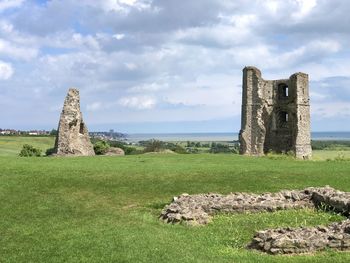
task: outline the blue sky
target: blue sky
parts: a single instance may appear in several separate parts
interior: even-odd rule
[[[300,71],[310,74],[310,93],[313,131],[350,131],[350,2],[346,0],[235,0],[86,0],[82,1],[70,0],[0,0],[0,127],[23,129],[50,129],[56,127],[67,88],[74,87],[80,88],[82,112],[90,130],[106,130],[112,128],[119,132],[238,132],[240,124],[242,68],[247,65],[254,65],[262,70],[264,79],[284,78]]]

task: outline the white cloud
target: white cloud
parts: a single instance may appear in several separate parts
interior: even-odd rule
[[[57,94],[65,94],[67,87],[76,86],[81,88],[82,106],[90,112],[87,116],[97,116],[93,111],[99,111],[99,118],[109,121],[120,115],[116,121],[146,121],[202,120],[237,117],[240,113],[242,68],[246,65],[254,65],[260,68],[267,80],[287,77],[294,72],[301,71],[308,73],[313,83],[310,97],[319,113],[334,105],[328,104],[316,104],[331,100],[329,89],[323,89],[314,81],[336,76],[349,76],[350,61],[347,49],[349,38],[347,23],[350,6],[347,0],[336,0],[336,5],[326,1],[304,0],[258,0],[248,1],[204,0],[182,1],[180,5],[178,0],[87,0],[83,1],[63,0],[52,0],[43,5],[35,1],[29,1],[20,8],[1,13],[0,24],[0,59],[8,62],[2,62],[1,79],[11,79],[0,91],[0,96],[8,97],[8,101],[19,101],[30,108],[34,102],[26,98],[33,93],[34,88],[40,91],[42,103],[49,100],[51,105],[62,105],[61,97]],[[20,118],[32,119],[22,109]],[[4,116],[0,114],[0,119],[17,119]],[[0,0],[0,11],[2,3],[17,2]],[[334,101],[341,95],[331,94]],[[342,102],[350,100],[343,95]],[[17,71],[13,77],[13,68]]]
[[[99,48],[99,44],[97,40],[92,36],[90,35],[84,36],[78,33],[74,33],[72,37],[72,41],[74,45],[74,46],[78,46],[82,47],[85,46],[88,48],[94,49],[98,50]]]
[[[9,57],[10,58],[14,59],[29,60],[36,57],[38,54],[38,50],[34,48],[26,46],[18,46],[15,44],[5,40],[1,39],[0,40],[0,55]]]
[[[1,0],[0,3],[0,12],[1,12],[7,9],[12,8],[16,8],[21,6],[25,0]]]
[[[134,93],[152,92],[155,92],[168,89],[169,88],[169,84],[167,83],[163,83],[163,84],[152,82],[154,83],[143,84],[135,86],[129,89],[128,91]]]
[[[90,111],[97,111],[97,110],[101,109],[102,103],[100,102],[94,102],[92,103],[87,105],[87,110]]]
[[[264,3],[266,7],[271,13],[276,14],[278,10],[280,3],[278,0],[263,0],[262,3],[263,5]]]
[[[156,99],[152,97],[144,96],[136,96],[132,97],[127,97],[121,98],[118,102],[118,104],[124,107],[141,110],[144,109],[151,109],[155,107],[156,103]]]
[[[0,21],[0,32],[2,32],[7,33],[7,34],[12,32],[13,30],[13,25],[10,23],[6,21]]]
[[[256,23],[257,19],[256,15],[237,15],[229,16],[219,15],[222,22],[213,26],[206,26],[189,28],[178,30],[175,35],[175,39],[189,43],[200,45],[217,47],[232,47],[238,44],[242,44],[250,42],[256,39],[256,38],[252,31],[251,27]]]
[[[325,102],[323,103],[316,103],[311,105],[311,111],[314,116],[325,118],[333,118],[346,117],[350,117],[350,106],[348,102]]]
[[[317,0],[295,0],[299,8],[299,9],[297,12],[293,13],[292,17],[296,19],[301,19],[309,14],[317,5]]]
[[[131,71],[133,71],[137,69],[138,67],[138,65],[134,63],[128,62],[126,63],[125,64],[126,68]]]
[[[11,64],[0,61],[0,80],[6,80],[10,79],[13,75],[14,74],[14,70]]]
[[[129,11],[128,8],[132,7],[136,8],[140,10],[149,8],[150,6],[149,1],[139,0],[85,0],[85,1],[83,5],[87,3],[87,4],[95,7],[100,8],[106,12],[111,12],[109,11],[118,12],[122,12],[126,13]]]
[[[118,40],[123,40],[121,39],[125,38],[125,34],[114,34],[113,37],[114,38]]]

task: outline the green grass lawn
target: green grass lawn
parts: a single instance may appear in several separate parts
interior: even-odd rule
[[[18,156],[18,155],[24,144],[28,144],[32,145],[37,148],[41,149],[44,153],[49,148],[53,148],[54,144],[55,137],[46,137],[26,136],[28,137],[22,136],[0,136],[0,156]]]
[[[224,155],[205,154],[181,155],[172,155],[140,155],[120,157],[39,158],[0,157],[0,262],[259,262],[350,262],[350,254],[331,251],[319,252],[314,255],[284,256],[271,256],[245,249],[256,231],[281,226],[300,226],[322,224],[342,220],[341,216],[313,210],[283,211],[272,213],[229,215],[217,215],[209,225],[201,227],[191,227],[164,224],[157,219],[162,208],[171,201],[172,197],[184,193],[192,194],[210,192],[226,193],[238,191],[255,192],[278,191],[282,189],[302,189],[309,186],[321,186],[328,185],[344,191],[350,191],[350,161],[301,161],[279,158],[252,158],[235,155]]]
[[[342,159],[349,159],[350,161],[350,150],[314,150],[313,153],[313,160],[324,160],[331,159],[331,160],[339,158]]]

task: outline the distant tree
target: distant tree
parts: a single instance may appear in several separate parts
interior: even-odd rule
[[[58,131],[56,129],[52,129],[50,132],[50,135],[53,136],[57,136],[58,135]]]
[[[23,145],[22,149],[19,154],[20,157],[40,157],[42,152],[42,150],[34,147],[31,145],[26,144],[24,145]]]

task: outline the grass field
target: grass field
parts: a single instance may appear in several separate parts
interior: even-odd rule
[[[350,161],[301,161],[279,158],[252,158],[235,155],[194,154],[190,155],[172,154],[174,155],[139,155],[120,157],[40,158],[0,157],[0,262],[259,262],[350,262],[350,254],[330,251],[317,253],[313,255],[291,256],[271,256],[244,249],[256,230],[282,226],[298,226],[322,224],[342,220],[341,216],[313,210],[285,211],[274,213],[231,215],[219,215],[207,226],[193,228],[180,225],[168,225],[158,220],[161,209],[175,196],[185,192],[189,194],[211,192],[226,193],[238,191],[256,192],[277,191],[284,189],[302,189],[309,186],[323,186],[327,184],[342,190],[350,191]]]
[[[24,144],[28,144],[32,145],[37,148],[41,149],[44,153],[48,148],[52,148],[54,146],[54,142],[55,138],[53,137],[38,137],[30,136],[24,137],[14,136],[0,136],[0,156],[18,156],[19,153],[21,149]]]
[[[37,148],[41,149],[44,155],[46,150],[53,147],[55,139],[54,137],[42,137],[30,136],[26,137],[14,136],[0,136],[0,156],[18,156],[21,149],[24,144],[28,144],[32,145]],[[313,160],[317,161],[321,160],[338,159],[350,159],[350,147],[342,147],[338,149],[335,147],[325,150],[313,150]],[[202,147],[197,149],[199,149],[199,154],[209,150],[209,148],[204,148]],[[178,143],[182,146],[186,146],[187,142],[173,142]],[[137,146],[132,146],[140,150],[144,147]],[[207,142],[201,142],[204,143],[209,143]]]

